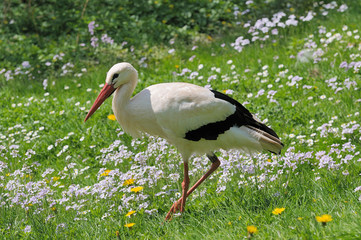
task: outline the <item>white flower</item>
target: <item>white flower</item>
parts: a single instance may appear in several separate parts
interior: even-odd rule
[[[30,68],[31,66],[29,62],[30,61],[25,61],[22,63],[22,67],[25,68]]]
[[[32,226],[28,225],[24,228],[24,232],[26,233],[30,233],[31,231],[31,227]]]

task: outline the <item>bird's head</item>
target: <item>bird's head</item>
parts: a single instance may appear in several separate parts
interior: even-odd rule
[[[111,96],[114,91],[118,88],[125,84],[126,84],[132,81],[136,83],[137,76],[137,72],[135,68],[130,64],[125,62],[121,63],[118,63],[111,67],[107,74],[106,78],[106,82],[104,86],[87,115],[84,121],[84,122],[91,117],[91,116],[109,96]]]

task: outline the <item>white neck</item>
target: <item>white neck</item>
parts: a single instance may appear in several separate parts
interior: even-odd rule
[[[129,80],[126,84],[124,84],[117,88],[114,94],[112,105],[113,111],[115,113],[120,110],[122,113],[125,109],[129,102],[133,92],[137,84],[137,77],[133,77],[133,78]]]

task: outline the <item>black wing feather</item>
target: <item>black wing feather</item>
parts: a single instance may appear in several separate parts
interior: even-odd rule
[[[216,98],[218,98],[228,102],[235,106],[236,106],[236,111],[232,115],[228,116],[225,120],[211,123],[205,125],[196,129],[187,132],[184,138],[193,141],[198,141],[202,139],[211,140],[216,140],[220,134],[222,134],[226,131],[235,126],[239,127],[244,126],[251,126],[255,128],[265,132],[279,139],[279,138],[275,132],[264,124],[259,122],[254,119],[252,114],[241,104],[237,101],[230,97],[224,94],[214,90],[211,90]]]

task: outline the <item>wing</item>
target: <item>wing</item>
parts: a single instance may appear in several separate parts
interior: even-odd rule
[[[191,84],[183,83],[164,83],[151,86],[147,88],[151,94],[151,103],[158,125],[162,127],[168,138],[186,138],[190,136],[187,133],[213,123],[220,122],[225,120],[236,111],[236,107],[228,102],[214,97],[216,96],[208,89]],[[211,133],[211,139],[219,135],[215,133]],[[215,131],[218,129],[212,129]]]
[[[258,139],[263,148],[269,151],[274,153],[279,154],[284,145],[280,140],[278,136],[273,130],[262,123],[253,116],[245,107],[235,100],[226,95],[216,91],[212,91],[215,95],[216,98],[222,99],[232,104],[236,107],[236,111],[226,119],[228,123],[227,124],[229,127],[230,125],[239,127],[246,126],[249,132]],[[204,131],[210,131],[209,130]]]
[[[222,99],[230,103],[236,107],[236,111],[235,111],[234,115],[229,117],[231,122],[236,126],[240,127],[243,126],[250,126],[254,129],[259,129],[257,130],[263,131],[278,139],[279,138],[277,134],[270,128],[256,119],[244,106],[237,101],[226,95],[216,91],[212,90],[216,98]]]

